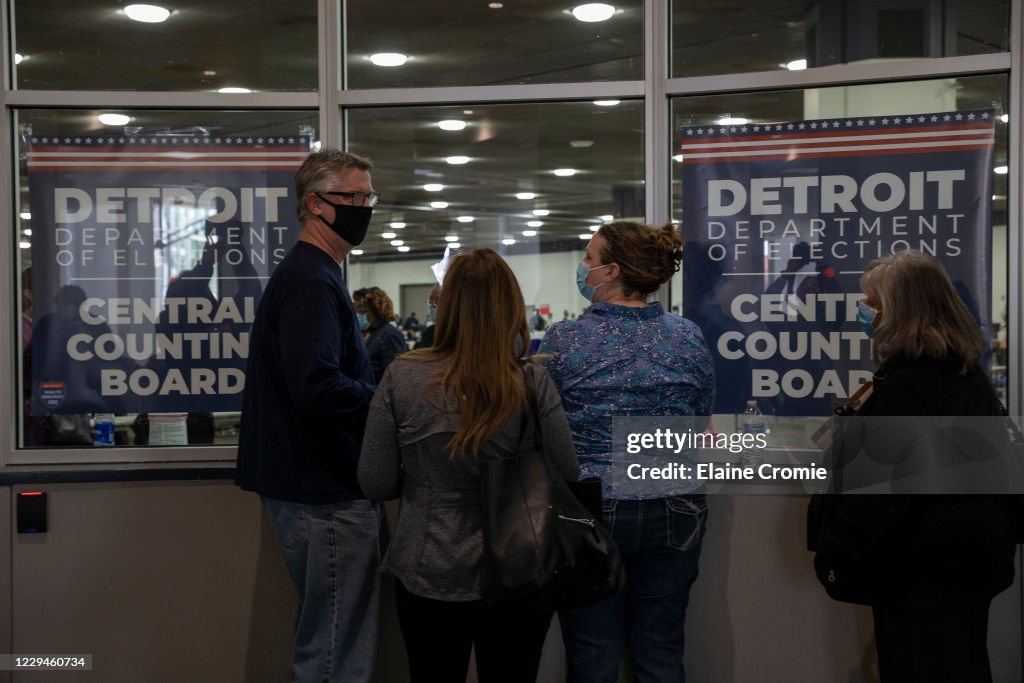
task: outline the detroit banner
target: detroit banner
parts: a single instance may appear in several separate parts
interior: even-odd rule
[[[141,135],[137,136],[37,136],[29,138],[27,166],[34,231],[31,240],[34,315],[31,347],[32,413],[214,412],[240,410],[250,327],[266,280],[298,237],[292,176],[310,150],[306,137]]]
[[[990,333],[991,184],[994,117],[992,110],[845,118],[765,124],[697,126],[682,129],[684,263],[683,314],[701,326],[714,357],[719,390],[715,413],[740,413],[746,399],[753,398],[779,415],[825,415],[871,377],[870,340],[855,324],[860,276],[870,261],[908,248],[928,253],[942,263],[987,337]]]

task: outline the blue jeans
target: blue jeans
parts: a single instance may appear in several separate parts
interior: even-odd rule
[[[605,522],[619,548],[626,567],[627,580],[625,588],[614,598],[588,608],[560,612],[559,616],[567,657],[569,683],[613,683],[617,681],[623,646],[627,647],[635,683],[682,683],[685,679],[683,660],[685,615],[691,587],[697,577],[702,538],[706,527],[707,500],[705,495],[686,495],[650,500],[606,500],[604,504]]]
[[[379,611],[379,507],[365,499],[318,505],[308,505],[263,497],[262,501],[284,552],[289,572],[300,596],[293,650],[292,680],[297,683],[332,682],[358,683],[371,681],[374,673]]]

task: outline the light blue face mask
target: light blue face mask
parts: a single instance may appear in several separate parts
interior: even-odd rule
[[[365,314],[361,313],[357,313],[357,319],[360,329],[365,331],[369,326],[369,322],[368,318]]]
[[[857,302],[857,321],[863,331],[869,338],[873,337],[874,329],[874,322],[878,312],[865,304],[863,300]]]
[[[577,266],[576,279],[578,288],[582,296],[587,300],[592,302],[597,289],[605,283],[596,286],[592,286],[586,283],[589,272],[610,266],[612,264],[607,264],[593,268],[588,268],[585,263],[581,261]]]

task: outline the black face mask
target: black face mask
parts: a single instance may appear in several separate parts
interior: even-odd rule
[[[317,216],[326,226],[354,247],[360,245],[365,239],[372,216],[373,208],[369,207],[338,204],[328,201],[319,195],[320,199],[331,205],[335,211],[335,217],[333,223],[329,223],[321,216]]]

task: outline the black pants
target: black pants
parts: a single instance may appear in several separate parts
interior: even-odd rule
[[[475,646],[477,672],[480,683],[533,683],[536,679],[543,645],[553,613],[522,603],[449,602],[425,598],[411,594],[398,582],[396,586],[396,608],[408,657],[412,683],[464,683],[467,676],[471,647]]]
[[[987,635],[989,600],[974,601],[909,607],[902,606],[876,605],[873,610],[880,679],[884,683],[990,683],[992,679],[987,650]]]

